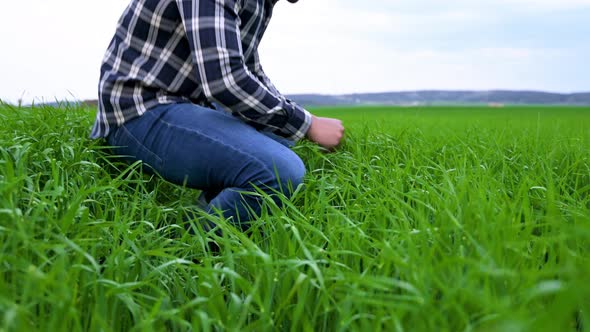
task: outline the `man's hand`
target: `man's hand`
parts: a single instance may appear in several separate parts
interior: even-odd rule
[[[339,145],[344,135],[344,128],[340,120],[331,118],[325,118],[313,116],[311,125],[307,133],[307,138],[312,141],[329,150],[332,150]]]

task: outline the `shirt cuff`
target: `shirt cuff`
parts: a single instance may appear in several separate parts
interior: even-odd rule
[[[311,113],[306,110],[302,107],[293,103],[289,104],[292,108],[291,116],[288,120],[284,128],[286,134],[286,138],[295,142],[300,140],[304,138],[308,131],[311,125],[312,121],[312,117]]]

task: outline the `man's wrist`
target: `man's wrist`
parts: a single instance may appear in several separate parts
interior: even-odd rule
[[[314,115],[310,113],[310,118],[311,116],[310,123],[310,124],[306,133],[305,132],[305,136],[308,140],[309,139],[311,134],[312,134],[312,129],[314,126],[317,119],[318,118]]]
[[[312,115],[306,110],[300,106],[296,104],[292,104],[287,106],[292,108],[290,117],[284,127],[282,131],[288,135],[284,136],[293,141],[298,141],[304,138],[307,134],[311,125],[312,119]]]
[[[307,138],[310,130],[315,118],[311,113],[303,108],[300,108],[303,112],[305,120],[304,119],[304,123],[299,129],[302,134],[301,138]]]

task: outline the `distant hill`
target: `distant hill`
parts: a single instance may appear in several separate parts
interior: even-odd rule
[[[481,91],[455,91],[433,90],[424,90],[420,91],[396,92],[354,94],[336,95],[302,94],[288,96],[294,101],[300,104],[317,106],[328,105],[365,105],[369,104],[390,105],[429,105],[452,104],[518,104],[563,105],[590,105],[590,92],[567,94],[533,91],[513,91],[503,90]]]
[[[335,106],[358,105],[470,105],[484,104],[500,106],[504,104],[529,105],[557,105],[590,106],[590,92],[565,94],[535,91],[521,91],[501,90],[479,91],[456,91],[434,90],[421,90],[421,91],[369,93],[334,95],[310,94],[299,94],[289,95],[288,98],[302,105],[309,106]],[[96,100],[87,100],[82,103],[94,107],[98,104]]]

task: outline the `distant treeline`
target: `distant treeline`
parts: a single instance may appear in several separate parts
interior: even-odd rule
[[[590,92],[565,94],[534,91],[508,91],[504,90],[484,91],[458,91],[425,90],[421,91],[397,92],[332,95],[308,94],[291,95],[290,99],[300,104],[320,106],[325,105],[364,105],[368,104],[389,105],[429,105],[452,104],[485,104],[500,105],[504,104],[539,105],[590,105]]]
[[[308,94],[301,94],[289,95],[288,98],[302,105],[315,106],[378,105],[468,105],[485,104],[493,106],[512,105],[557,105],[590,106],[590,92],[576,93],[567,94],[535,91],[516,91],[502,90],[480,91],[455,91],[433,90],[422,90],[422,91],[367,93],[336,95]],[[90,106],[97,106],[97,100],[87,100],[82,102]]]

